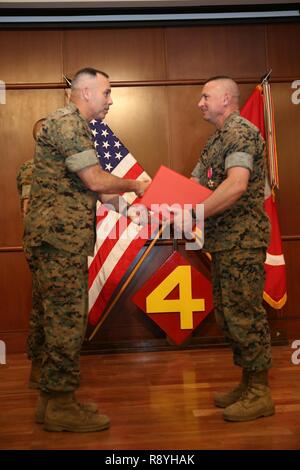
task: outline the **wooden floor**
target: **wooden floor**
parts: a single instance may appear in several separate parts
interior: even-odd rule
[[[229,423],[222,420],[222,410],[214,408],[212,400],[213,391],[229,389],[239,377],[239,371],[233,366],[229,349],[202,349],[190,351],[142,353],[82,357],[82,384],[77,397],[96,402],[111,419],[111,428],[105,432],[81,434],[44,432],[42,426],[33,423],[37,392],[27,388],[29,364],[24,354],[8,356],[6,365],[0,365],[0,449],[102,449],[157,450],[172,449],[176,450],[217,449],[300,449],[300,367],[291,363],[292,348],[273,347],[274,367],[271,372],[271,384],[277,411],[275,416],[246,423]]]

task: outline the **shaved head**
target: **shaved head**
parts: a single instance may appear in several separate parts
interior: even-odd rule
[[[109,77],[105,72],[92,68],[87,67],[78,71],[75,75],[72,81],[71,87],[72,93],[77,90],[80,90],[84,88],[90,88],[94,86],[95,86],[95,82],[98,76],[100,75],[108,79]]]
[[[93,119],[104,119],[109,110],[109,108],[113,102],[111,96],[111,86],[109,81],[109,77],[106,73],[96,69],[87,67],[78,71],[75,75],[72,81],[71,90],[70,101],[73,102],[85,119],[89,121]]]
[[[204,85],[209,84],[207,83],[215,82],[216,87],[218,88],[220,92],[228,95],[232,100],[233,101],[238,104],[240,96],[239,89],[237,84],[234,80],[229,77],[225,76],[217,76],[211,78],[206,81]]]
[[[203,114],[203,118],[217,127],[220,128],[231,113],[239,110],[239,89],[237,83],[229,77],[225,76],[218,76],[211,78],[205,82],[202,91],[200,100],[198,105]]]

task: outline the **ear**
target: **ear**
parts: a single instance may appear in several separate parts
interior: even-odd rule
[[[81,90],[82,94],[82,98],[86,101],[89,101],[91,97],[91,93],[90,89],[86,87]]]
[[[230,101],[230,98],[228,93],[225,93],[224,95],[223,102],[225,106],[229,106],[228,105]]]

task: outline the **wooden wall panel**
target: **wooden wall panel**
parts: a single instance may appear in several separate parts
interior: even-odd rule
[[[112,81],[128,81],[165,79],[165,72],[163,34],[162,29],[158,28],[142,29],[107,29],[66,31],[64,34],[64,46],[65,72],[72,77],[74,73],[82,67],[91,66],[104,71],[109,74]]]
[[[282,78],[287,77],[291,77],[300,78],[300,72],[299,48],[300,26],[300,22],[294,23],[271,24],[267,26],[267,40],[268,62],[268,67],[273,69],[273,77],[278,77]]]
[[[300,320],[299,318],[291,320],[287,319],[285,315],[278,316],[276,312],[272,311],[271,314],[272,319],[271,326],[277,335],[284,335],[285,338],[288,338],[288,343],[291,344],[295,339],[299,341],[300,335]],[[284,343],[287,343],[286,339]]]
[[[213,127],[207,123],[203,121],[201,112],[198,106],[201,90],[201,86],[173,86],[168,88],[169,109],[170,129],[170,150],[171,168],[187,176],[189,176],[199,157],[200,151],[203,147],[207,138],[213,131]]]
[[[0,169],[1,198],[6,201],[0,212],[0,246],[15,246],[21,244],[22,227],[19,200],[16,184],[16,175],[22,163],[33,156],[34,150],[34,141],[32,135],[32,131],[33,125],[36,121],[64,104],[64,90],[10,90],[7,93],[7,99],[5,105],[0,106],[0,111],[1,129],[0,133],[2,153],[2,163]]]
[[[42,83],[63,82],[62,71],[62,33],[59,31],[0,31],[0,46],[1,68],[0,79],[8,83]]]
[[[173,169],[187,176],[189,176],[196,163],[208,137],[214,132],[214,127],[203,120],[201,111],[198,106],[201,93],[202,86],[194,85],[184,85],[168,87],[168,102],[170,125],[170,164]],[[252,92],[257,83],[240,86],[241,98],[241,107]]]
[[[241,80],[241,106],[250,95],[259,78],[269,66],[273,68],[273,76],[283,83],[272,83],[275,106],[280,179],[278,202],[282,234],[300,236],[299,218],[297,212],[300,201],[298,157],[300,153],[299,127],[300,123],[300,105],[291,104],[291,77],[300,78],[300,67],[296,49],[299,33],[299,24],[283,24],[221,26],[69,30],[63,31],[0,31],[1,79],[9,83],[22,83],[23,90],[8,90],[7,104],[0,106],[0,139],[2,163],[0,171],[1,200],[5,202],[0,213],[0,293],[2,301],[0,320],[0,338],[6,340],[14,350],[24,350],[30,300],[30,276],[22,252],[3,252],[3,247],[20,245],[22,228],[15,178],[20,165],[33,154],[32,125],[37,119],[64,104],[64,90],[28,90],[32,83],[62,82],[62,72],[70,76],[81,67],[90,65],[108,71],[112,81],[133,81],[125,86],[113,86],[113,105],[107,119],[108,123],[149,174],[153,176],[160,164],[165,164],[188,176],[193,167],[208,136],[215,129],[203,121],[198,105],[201,87],[184,81],[204,79],[212,75],[227,74]],[[134,311],[128,293],[104,324],[99,339],[107,344],[111,341],[117,350],[120,338],[125,343],[134,339],[143,347],[143,341],[166,341],[158,327],[142,319],[138,310]],[[300,243],[297,239],[284,242],[288,276],[288,302],[281,312],[271,312],[272,331],[277,335],[277,328],[285,329],[289,335],[294,331],[300,331],[299,294],[298,284],[300,260]],[[195,333],[195,340],[209,341],[221,337],[211,314]],[[153,252],[161,251],[158,257],[161,261],[170,253],[170,246],[162,246]],[[143,269],[150,272],[156,265],[151,257]],[[122,315],[125,310],[132,316],[128,320]],[[153,80],[164,81],[156,85]]]
[[[299,321],[300,319],[299,287],[300,273],[300,245],[299,241],[288,241],[283,243],[284,254],[285,258],[286,265],[287,279],[287,301],[286,305],[282,308],[280,317],[284,320],[285,319],[291,319],[295,320],[297,317]]]
[[[300,198],[299,183],[300,185],[300,141],[299,137],[300,121],[300,104],[297,105],[292,103],[291,98],[293,90],[290,82],[286,83],[275,83],[271,85],[274,100],[275,110],[276,132],[278,151],[279,177],[280,179],[280,189],[277,196],[278,202],[279,214],[283,235],[300,235],[300,220],[299,216]]]
[[[8,331],[0,331],[0,336],[1,340],[5,342],[7,354],[18,353],[23,353],[27,351],[27,343],[28,329],[26,325],[26,329],[22,330],[20,329]]]
[[[126,87],[124,88],[113,88],[112,92],[112,96],[114,103],[111,107],[107,119],[107,123],[128,148],[133,155],[149,174],[153,176],[161,164],[169,165],[168,149],[169,129],[168,131],[167,100],[164,87]]]
[[[28,316],[31,304],[31,278],[28,266],[24,254],[21,252],[0,252],[0,287],[1,309],[1,331],[7,331],[28,329]]]
[[[264,74],[266,67],[264,44],[264,25],[246,25],[242,26],[209,26],[182,28],[170,28],[166,30],[166,51],[168,59],[168,79],[185,79],[206,78],[217,75],[228,75],[238,78],[260,77]]]

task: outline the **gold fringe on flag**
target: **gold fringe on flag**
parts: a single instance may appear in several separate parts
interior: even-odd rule
[[[274,107],[273,100],[271,94],[270,85],[267,80],[263,80],[262,85],[264,102],[265,128],[266,134],[267,152],[267,156],[269,173],[270,183],[272,190],[279,188],[278,161],[277,156],[276,135],[275,128]]]

